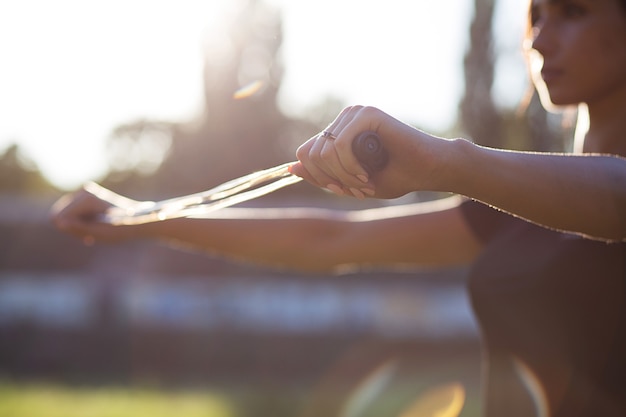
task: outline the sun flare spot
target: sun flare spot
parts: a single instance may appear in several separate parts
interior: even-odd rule
[[[462,410],[465,402],[465,390],[462,384],[456,382],[435,387],[427,391],[415,400],[415,402],[404,411],[399,417],[458,417]]]
[[[245,85],[240,88],[234,92],[233,97],[236,100],[245,99],[250,97],[258,93],[262,90],[264,84],[261,80],[256,80]]]

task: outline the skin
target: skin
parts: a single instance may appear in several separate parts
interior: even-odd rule
[[[373,107],[354,106],[344,109],[328,127],[337,139],[314,136],[297,150],[298,162],[290,170],[312,184],[348,196],[389,198],[420,190],[445,191],[479,200],[547,227],[608,241],[626,241],[626,102],[626,13],[617,0],[539,0],[533,2],[535,24],[532,29],[532,54],[544,59],[546,83],[535,77],[535,81],[543,96],[558,105],[584,105],[589,114],[589,131],[580,133],[579,153],[570,155],[505,151],[481,147],[462,139],[445,140],[414,128]],[[460,196],[431,203],[358,211],[337,211],[307,208],[271,209],[225,209],[215,213],[212,218],[171,220],[136,226],[113,226],[92,220],[113,205],[120,205],[119,198],[101,198],[83,189],[59,199],[52,210],[52,219],[59,229],[88,242],[116,242],[129,239],[148,238],[189,245],[219,256],[276,267],[323,272],[333,271],[348,265],[437,267],[468,264],[480,254],[482,247],[468,228],[459,209]],[[351,139],[366,129],[378,132],[391,158],[385,170],[369,177],[350,151]]]

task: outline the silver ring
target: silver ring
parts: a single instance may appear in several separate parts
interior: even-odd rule
[[[324,130],[322,133],[322,137],[324,138],[334,140],[338,138],[328,130]]]

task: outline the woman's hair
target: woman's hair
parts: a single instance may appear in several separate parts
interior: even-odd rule
[[[536,18],[533,14],[533,4],[532,0],[529,0],[527,23],[526,27],[525,38],[527,41],[532,38],[532,29],[534,25],[535,19]],[[620,6],[626,18],[626,0],[617,0]]]

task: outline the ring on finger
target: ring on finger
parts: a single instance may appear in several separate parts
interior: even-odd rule
[[[334,135],[334,134],[327,130],[324,130],[321,136],[324,138],[334,140],[338,138]]]

